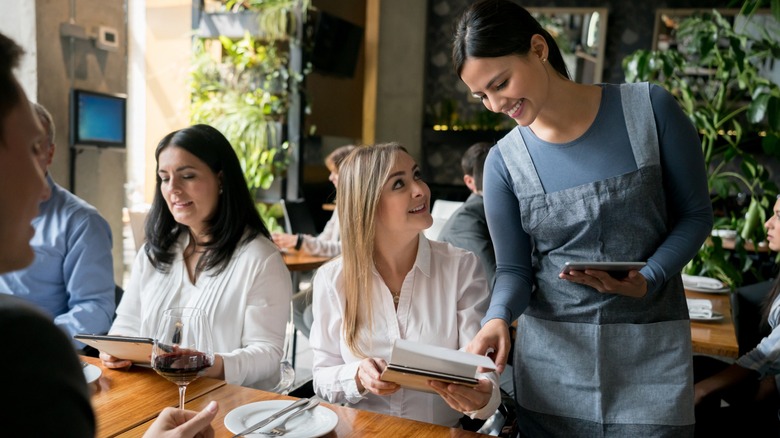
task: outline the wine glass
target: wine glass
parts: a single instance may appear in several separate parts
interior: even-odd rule
[[[211,330],[205,313],[202,309],[181,307],[165,310],[159,322],[151,357],[152,368],[163,377],[178,385],[179,393],[179,408],[184,409],[186,387],[191,382],[195,380],[203,371],[214,363]]]

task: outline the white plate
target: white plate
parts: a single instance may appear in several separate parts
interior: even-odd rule
[[[723,319],[724,317],[721,313],[715,312],[713,312],[711,317],[707,318],[703,317],[696,317],[692,316],[690,317],[691,321],[702,321],[706,322],[713,321],[719,321]]]
[[[91,364],[87,364],[83,369],[84,375],[86,380],[89,385],[94,382],[101,376],[102,372],[100,368],[96,366]]]
[[[682,276],[684,288],[691,291],[706,293],[724,293],[730,290],[725,284],[718,280],[713,278],[707,277],[688,275],[683,274]]]
[[[318,437],[326,434],[333,430],[338,423],[338,415],[333,411],[320,405],[293,419],[285,425],[288,431],[284,436],[288,438],[301,438]],[[270,400],[242,405],[230,411],[225,417],[224,422],[227,429],[231,432],[236,434],[294,402],[290,400]],[[259,435],[263,432],[268,432],[274,427],[284,421],[290,414],[286,414],[249,435]]]
[[[690,291],[704,293],[709,293],[716,294],[727,293],[731,290],[727,287],[724,287],[720,289],[704,288],[701,287],[687,286],[684,285],[684,289]]]

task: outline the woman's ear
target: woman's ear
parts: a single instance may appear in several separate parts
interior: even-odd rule
[[[546,61],[548,57],[548,47],[547,43],[545,39],[542,35],[538,34],[534,34],[531,39],[531,52],[540,59]]]

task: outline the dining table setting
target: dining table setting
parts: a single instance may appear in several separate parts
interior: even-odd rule
[[[693,352],[696,353],[727,357],[734,359],[738,357],[739,351],[734,324],[731,311],[730,295],[731,289],[717,279],[700,276],[683,275],[683,282],[691,323],[691,331]]]
[[[315,437],[377,437],[440,437],[463,438],[488,436],[467,430],[436,425],[329,403],[315,398],[298,398],[227,383],[221,380],[204,377],[199,377],[187,385],[185,409],[200,411],[212,401],[217,401],[220,409],[212,423],[216,437],[236,437],[243,432],[251,436],[284,436],[290,438]],[[178,396],[174,385],[149,367],[135,366],[127,370],[113,370],[104,367],[98,358],[80,356],[91,393],[91,398],[97,424],[97,437],[142,437],[163,408],[178,406]],[[249,428],[295,403],[299,405],[261,425],[253,432],[245,432]],[[279,433],[280,426],[285,428],[285,432]]]

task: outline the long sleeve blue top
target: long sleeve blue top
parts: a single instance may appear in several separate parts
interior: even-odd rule
[[[712,209],[698,133],[673,97],[662,87],[651,85],[650,94],[658,135],[664,188],[670,222],[670,232],[640,272],[647,280],[649,294],[654,293],[673,275],[677,274],[693,257],[712,228]],[[622,109],[619,85],[604,84],[599,111],[593,124],[579,139],[563,144],[550,143],[538,138],[529,127],[519,127],[545,191],[549,193],[608,178],[636,170],[636,165],[629,140]],[[534,281],[532,262],[532,237],[523,230],[518,200],[513,189],[513,182],[498,148],[492,148],[486,160],[483,185],[485,210],[496,254],[496,276],[491,304],[483,323],[496,317],[511,323],[528,305]]]

